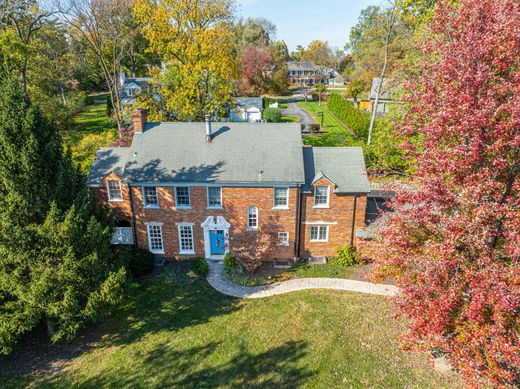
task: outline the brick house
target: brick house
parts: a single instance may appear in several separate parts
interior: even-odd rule
[[[98,149],[87,184],[96,192],[101,202],[114,209],[120,229],[128,231],[127,236],[120,236],[114,243],[133,243],[152,252],[158,257],[170,260],[194,257],[223,258],[228,249],[232,250],[233,232],[248,229],[269,229],[279,234],[280,244],[273,259],[307,258],[313,256],[333,256],[338,247],[354,243],[355,229],[364,225],[366,202],[369,187],[361,148],[315,148],[303,146],[299,124],[210,123],[209,118],[205,123],[147,122],[145,110],[139,109],[133,112],[135,134],[130,147]]]

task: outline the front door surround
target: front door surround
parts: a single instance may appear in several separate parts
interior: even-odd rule
[[[204,239],[205,257],[208,259],[223,259],[225,255],[229,250],[229,233],[230,225],[223,216],[208,216],[201,226],[204,232]]]

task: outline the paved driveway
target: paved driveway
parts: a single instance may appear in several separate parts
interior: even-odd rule
[[[308,113],[300,107],[297,103],[291,102],[288,104],[288,108],[283,109],[282,112],[284,116],[291,116],[299,118],[301,123],[306,125],[306,127],[310,124],[316,124],[316,122],[314,118]]]

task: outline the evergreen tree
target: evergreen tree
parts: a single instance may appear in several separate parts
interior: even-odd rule
[[[48,329],[54,340],[72,337],[84,323],[95,320],[104,312],[103,308],[116,302],[121,295],[127,274],[119,258],[110,247],[110,239],[112,220],[104,210],[98,208],[76,167],[72,165],[69,153],[63,154],[61,140],[56,128],[43,117],[38,109],[33,106],[16,81],[8,80],[0,86],[0,152],[3,157],[0,161],[0,285],[0,352],[8,353],[21,335],[30,331],[40,322],[45,321]]]

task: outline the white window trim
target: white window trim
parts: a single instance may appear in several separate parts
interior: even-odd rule
[[[191,209],[191,191],[189,186],[177,186],[175,187],[174,188],[174,192],[176,209]],[[178,203],[177,192],[177,188],[180,187],[187,188],[188,190],[188,197],[189,205],[179,205]]]
[[[164,248],[164,237],[163,228],[162,230],[163,223],[161,222],[147,222],[149,223],[145,223],[145,224],[147,228],[147,236],[149,251],[153,253],[154,254],[163,254],[165,253]],[[161,229],[161,238],[163,250],[153,250],[151,246],[150,234],[150,230],[149,227],[151,226],[159,226]]]
[[[206,192],[207,196],[207,209],[223,209],[223,202],[222,187],[220,186],[207,186]],[[209,198],[209,188],[219,188],[220,190],[220,199],[221,205],[217,206],[214,206],[210,205]]]
[[[151,205],[147,204],[146,196],[145,192],[145,188],[153,188],[151,187],[143,187],[145,186],[141,187],[142,192],[143,202],[144,208],[151,209],[159,209],[160,207],[159,195],[158,188],[156,187],[152,187],[155,188],[157,197],[157,203],[156,205],[154,204]]]
[[[247,220],[246,222],[248,231],[249,230],[256,230],[258,229],[259,221],[259,210],[257,206],[248,206],[247,211]],[[256,211],[256,226],[254,227],[252,227],[249,225],[250,209],[252,209],[253,207]]]
[[[330,186],[320,185],[319,185],[315,187],[314,196],[314,203],[313,208],[330,208]],[[316,204],[316,188],[319,187],[326,187],[327,189],[327,199],[326,204]]]
[[[107,194],[109,203],[110,202],[123,202],[123,192],[122,187],[121,180],[107,180],[106,182]],[[121,192],[121,198],[117,199],[113,199],[111,196],[109,185],[110,182],[119,182],[120,194]]]
[[[281,246],[285,246],[285,247],[289,246],[289,232],[287,231],[281,231],[283,232],[278,232],[278,237],[280,241],[280,244]],[[280,240],[280,234],[287,234],[287,239],[282,241],[283,240]]]
[[[314,224],[309,227],[309,238],[310,242],[328,242],[329,236],[329,225],[325,224]],[[310,238],[311,232],[310,234],[311,227],[317,227],[318,229],[318,239],[312,239]],[[325,239],[319,239],[319,234],[320,236],[319,229],[321,228],[325,228],[326,230],[326,235]]]
[[[179,250],[179,254],[182,255],[191,255],[195,254],[195,244],[193,223],[176,223],[178,227]],[[192,247],[194,248],[191,250],[182,250],[181,247],[181,228],[184,227],[190,227],[191,231]]]
[[[273,209],[281,209],[286,210],[290,209],[289,204],[290,204],[289,200],[289,196],[290,190],[289,192],[289,187],[276,187],[274,188],[273,189]],[[276,203],[276,190],[278,189],[286,189],[287,195],[287,205],[285,206],[277,206]]]

